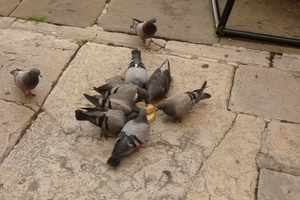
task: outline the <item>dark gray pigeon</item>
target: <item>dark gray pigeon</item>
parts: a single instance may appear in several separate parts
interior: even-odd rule
[[[121,111],[119,110],[113,110],[109,109],[105,111],[101,110],[97,108],[80,108],[84,110],[75,110],[75,116],[77,120],[82,121],[88,121],[97,126],[101,128],[102,133],[100,134],[106,138],[109,133],[116,135],[119,134],[122,129],[126,123],[130,120],[134,118],[138,115],[137,113],[133,113],[127,116]]]
[[[158,97],[165,97],[165,94],[169,91],[171,79],[170,68],[169,60],[166,60],[161,66],[154,71],[154,72],[150,77],[147,83],[146,87],[148,91],[149,95],[149,101]],[[167,65],[168,68],[162,71],[161,69],[165,64],[166,62],[168,66]]]
[[[131,120],[127,122],[119,134],[116,140],[116,142],[110,158],[107,160],[107,164],[108,164],[113,167],[117,167],[120,164],[122,157],[129,154],[139,147],[144,143],[146,139],[149,135],[149,128],[148,121],[146,115],[146,109],[142,108],[136,118]]]
[[[131,51],[132,56],[131,61],[126,71],[125,76],[125,82],[129,82],[133,84],[137,85],[142,88],[145,88],[147,80],[147,74],[146,69],[142,61],[141,54],[142,53],[138,50],[136,49]]]
[[[171,117],[176,118],[181,122],[181,120],[182,116],[186,115],[193,107],[193,106],[201,100],[206,99],[211,97],[211,95],[207,93],[203,93],[207,83],[207,81],[205,81],[200,89],[183,93],[184,94],[179,94],[168,97],[165,101],[158,104],[157,107],[158,110],[162,110],[165,114]]]
[[[25,94],[25,98],[31,98],[35,96],[31,91],[32,90],[38,85],[39,81],[39,76],[42,77],[41,74],[40,70],[36,68],[32,68],[29,72],[26,72],[20,69],[16,69],[11,71],[10,73],[14,76],[14,80],[17,87],[22,90]]]
[[[133,20],[133,24],[129,27],[134,29],[138,37],[139,37],[142,39],[144,46],[145,49],[149,49],[149,48],[146,44],[146,39],[150,39],[154,36],[157,31],[156,22],[157,21],[156,18],[153,18],[147,21],[143,21],[136,19],[132,18]]]
[[[103,95],[103,97],[107,98],[111,98],[111,95],[117,94],[121,94],[125,95],[128,100],[135,103],[138,102],[147,100],[149,98],[149,94],[147,90],[131,83],[118,84],[114,83],[108,83],[103,85],[98,87],[99,88],[94,87],[94,90],[98,92]]]
[[[108,109],[119,110],[125,113],[125,115],[128,115],[132,113],[133,112],[139,112],[140,108],[136,107],[133,102],[128,101],[124,95],[118,94],[113,94],[114,98],[103,98],[102,96],[96,95],[92,96],[85,94],[83,95],[92,103],[96,106],[100,108]]]

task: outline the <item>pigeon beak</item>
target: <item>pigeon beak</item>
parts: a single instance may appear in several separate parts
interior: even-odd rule
[[[41,74],[39,75],[42,79],[43,78]]]

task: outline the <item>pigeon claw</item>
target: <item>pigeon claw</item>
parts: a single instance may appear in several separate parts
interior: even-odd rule
[[[180,122],[181,124],[182,118],[183,117],[178,117],[177,119],[176,117],[176,122]]]
[[[144,148],[145,148],[144,144],[143,143],[139,146],[138,147],[139,149]]]
[[[109,139],[106,139],[113,136],[109,136],[109,133],[106,133],[102,131],[101,133],[101,137],[104,137],[106,141],[107,140]]]

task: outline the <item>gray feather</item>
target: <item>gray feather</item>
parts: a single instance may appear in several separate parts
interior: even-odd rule
[[[171,117],[177,118],[181,117],[185,115],[201,100],[212,97],[211,96],[211,95],[207,93],[203,93],[204,90],[206,86],[207,82],[205,81],[200,89],[195,90],[190,92],[186,92],[182,94],[180,94],[174,95],[166,99],[166,101],[158,104],[157,107],[158,110],[162,110],[165,114]]]
[[[169,91],[171,79],[170,67],[169,60],[166,60],[160,67],[156,69],[149,79],[146,87],[148,91],[150,98],[149,96],[149,101],[158,97],[162,97]],[[165,64],[166,62],[168,65],[167,69],[166,69],[162,71],[161,69]]]
[[[142,61],[141,54],[142,53],[138,50],[136,49],[131,51],[132,55],[131,61],[127,70],[126,71],[125,76],[125,80],[126,82],[130,82],[133,84],[137,85],[142,88],[144,88],[146,84],[147,80],[147,74],[146,69]]]
[[[121,160],[121,158],[125,155],[127,155],[134,151],[135,149],[144,143],[146,139],[149,135],[149,127],[146,115],[146,109],[142,108],[139,113],[137,117],[127,122],[123,128],[118,136],[113,150],[110,158],[108,159],[107,164],[109,164],[114,167],[116,167],[120,164]]]

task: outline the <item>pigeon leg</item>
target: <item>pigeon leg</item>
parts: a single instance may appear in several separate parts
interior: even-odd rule
[[[113,136],[109,136],[109,133],[105,133],[104,131],[101,131],[101,137],[103,137],[107,140],[109,139],[106,139]]]
[[[180,122],[181,124],[182,118],[183,117],[178,117],[177,119],[176,117],[176,122]]]
[[[144,144],[143,143],[139,146],[138,147],[139,149],[144,148],[145,148]]]
[[[26,91],[28,92],[25,92],[25,98],[29,98],[29,99],[35,96],[37,96],[30,91]]]

